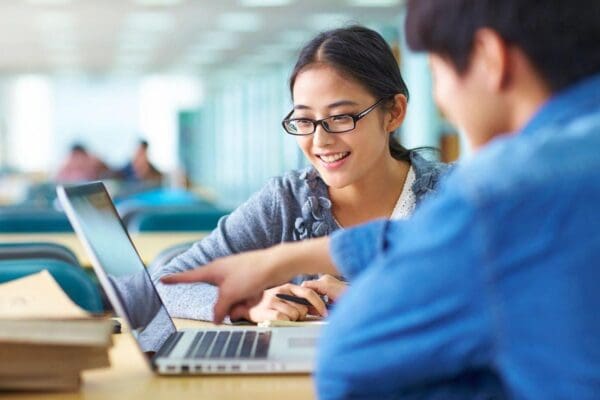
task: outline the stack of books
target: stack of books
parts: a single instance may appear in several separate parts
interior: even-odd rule
[[[0,285],[0,390],[76,390],[80,384],[82,370],[109,367],[108,350],[112,344],[112,320],[93,316],[73,303],[47,271],[42,272]]]

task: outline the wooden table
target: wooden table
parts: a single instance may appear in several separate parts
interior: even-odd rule
[[[126,333],[114,335],[114,345],[110,352],[111,367],[106,369],[84,372],[82,387],[77,393],[1,393],[2,399],[39,400],[69,400],[82,399],[89,400],[120,399],[127,400],[142,399],[146,400],[163,399],[181,400],[186,399],[202,400],[225,399],[276,399],[295,400],[315,398],[312,378],[307,375],[285,375],[207,376],[180,376],[168,377],[155,375],[147,366],[132,337]],[[210,325],[196,321],[175,320],[178,327],[185,326]]]
[[[171,232],[145,233],[135,234],[131,236],[134,243],[144,262],[149,263],[163,250],[173,245],[187,242],[196,241],[206,236],[209,232],[201,231],[203,232]],[[64,245],[69,248],[75,253],[79,260],[81,265],[85,267],[91,267],[90,261],[81,243],[74,233],[44,233],[42,234],[0,234],[0,243],[13,242],[31,242],[42,241],[58,243]]]

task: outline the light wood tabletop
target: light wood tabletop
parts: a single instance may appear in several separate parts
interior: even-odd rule
[[[156,375],[151,371],[129,333],[114,335],[114,347],[110,350],[111,368],[84,372],[82,386],[78,392],[68,393],[2,393],[2,399],[41,400],[68,400],[83,399],[87,400],[106,399],[143,399],[147,400],[162,399],[175,399],[179,400],[190,399],[198,400],[203,399],[271,399],[300,400],[315,398],[312,378],[308,375],[254,375],[236,376],[232,375],[210,376],[206,375],[192,376],[177,376],[169,377]],[[194,321],[176,321],[177,327],[186,327],[210,324]]]
[[[131,237],[142,259],[145,263],[149,263],[163,250],[171,246],[182,243],[196,241],[206,236],[209,232],[204,231],[200,232],[168,232],[146,233],[133,234]],[[74,252],[79,260],[81,265],[85,267],[91,267],[90,261],[81,243],[74,233],[39,233],[34,234],[0,234],[0,243],[15,242],[38,242],[40,241],[58,243],[66,246]]]

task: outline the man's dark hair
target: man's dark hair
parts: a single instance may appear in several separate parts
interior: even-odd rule
[[[71,146],[70,151],[73,152],[77,152],[86,153],[86,150],[84,146],[80,143],[73,143]]]
[[[505,40],[521,49],[551,89],[557,91],[584,78],[600,72],[600,0],[407,0],[406,32],[408,44],[412,49],[426,51],[438,54],[448,59],[459,73],[464,73],[468,68],[473,44],[474,34],[479,28],[489,28],[495,31]]]
[[[384,98],[388,99],[387,106],[396,94],[403,94],[408,100],[409,94],[408,89],[401,75],[398,64],[390,47],[382,36],[376,32],[363,26],[351,26],[343,28],[331,30],[319,34],[303,47],[290,78],[290,89],[293,94],[293,88],[298,74],[306,67],[315,63],[323,63],[332,67],[341,74],[359,83],[377,99]],[[389,146],[391,155],[396,159],[410,161],[410,152],[401,145],[392,135]]]
[[[144,147],[142,148],[146,149],[150,146],[149,145],[148,141],[144,140],[145,139],[140,139],[138,143],[140,147]]]

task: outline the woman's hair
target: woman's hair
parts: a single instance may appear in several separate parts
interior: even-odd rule
[[[377,99],[384,98],[388,99],[384,106],[390,107],[396,94],[403,94],[408,100],[409,94],[408,89],[401,76],[398,63],[385,39],[375,31],[361,26],[349,26],[349,27],[331,30],[321,33],[304,46],[300,53],[299,57],[290,78],[290,90],[293,96],[293,88],[298,74],[307,66],[314,63],[323,63],[332,67],[340,73],[352,79],[362,85]],[[403,147],[390,132],[389,150],[393,158],[410,162],[410,151]]]

